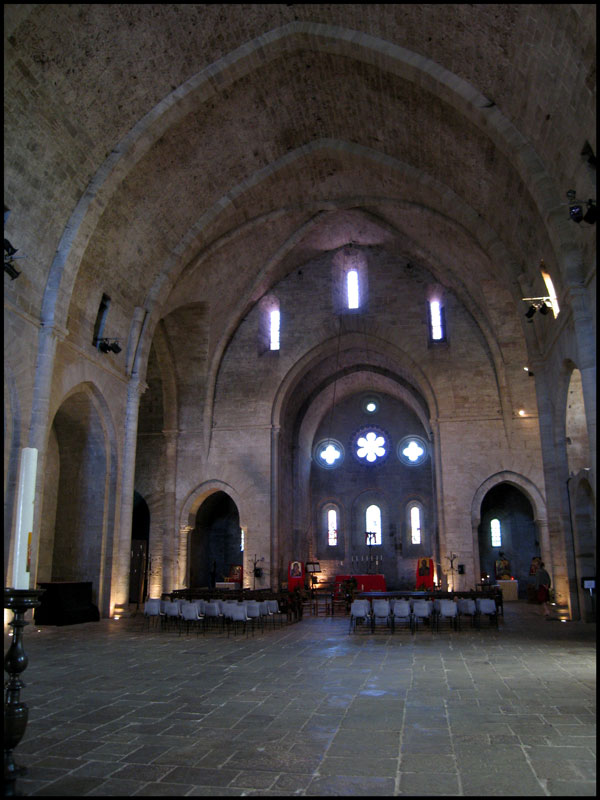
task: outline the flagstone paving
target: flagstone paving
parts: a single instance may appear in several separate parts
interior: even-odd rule
[[[143,629],[140,617],[63,627],[26,627],[24,642],[29,661],[20,698],[29,705],[29,724],[14,758],[29,771],[16,784],[21,794],[54,796],[341,795],[570,796],[596,794],[595,765],[595,625],[541,621],[537,608],[520,602],[507,604],[498,630],[484,624],[480,630],[407,631],[348,634],[348,618],[305,617],[301,622],[247,636],[212,632],[198,636]]]

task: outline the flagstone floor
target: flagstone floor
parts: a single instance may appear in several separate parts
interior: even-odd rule
[[[571,796],[596,794],[595,743],[596,625],[542,620],[538,608],[520,602],[507,604],[498,630],[485,624],[478,630],[403,631],[348,634],[348,618],[305,617],[301,622],[252,635],[217,633],[180,635],[175,631],[143,631],[140,617],[63,627],[26,627],[24,642],[29,661],[20,698],[29,705],[29,725],[14,757],[29,773],[16,782],[21,794],[55,796],[340,795]]]

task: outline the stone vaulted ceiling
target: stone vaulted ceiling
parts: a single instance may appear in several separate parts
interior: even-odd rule
[[[41,279],[12,287],[13,302],[48,323],[65,327],[74,341],[88,342],[97,309],[97,286],[111,287],[113,323],[125,337],[139,308],[149,315],[151,329],[179,307],[200,304],[209,321],[208,359],[216,359],[244,314],[274,283],[310,259],[351,242],[381,246],[423,266],[470,307],[492,349],[525,332],[531,349],[544,347],[522,323],[522,293],[543,294],[538,265],[544,257],[560,292],[585,279],[585,256],[592,242],[569,223],[563,202],[575,179],[587,191],[591,181],[579,152],[587,139],[595,150],[595,7],[586,5],[210,4],[5,5],[6,201],[23,234],[37,243],[28,268]]]

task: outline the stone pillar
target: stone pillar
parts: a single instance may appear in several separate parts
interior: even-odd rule
[[[187,559],[187,543],[182,550],[181,542],[182,530],[180,530],[176,516],[177,446],[177,431],[173,430],[163,431],[164,453],[163,461],[164,467],[164,485],[162,537],[162,592],[169,592],[177,588],[181,588],[186,575]]]
[[[114,555],[112,572],[111,607],[122,615],[128,609],[133,498],[135,482],[135,465],[137,441],[138,417],[140,396],[148,386],[135,375],[130,378],[128,386],[125,425],[125,434],[120,480],[121,489],[119,513],[116,523],[116,533],[113,551]]]
[[[189,544],[190,534],[193,529],[191,525],[182,525],[179,529],[179,535],[177,545],[177,552],[175,581],[172,589],[179,589],[188,587],[188,577],[189,573],[188,566]]]
[[[49,417],[51,392],[57,344],[68,335],[68,331],[58,325],[42,325],[39,332],[31,417],[29,432],[29,446],[36,449],[38,453],[31,551],[30,579],[33,586],[37,586],[38,554],[40,541],[41,507],[43,496],[43,479],[46,457],[46,449],[51,421]]]
[[[565,299],[572,309],[574,330],[577,346],[577,367],[581,373],[582,385],[591,462],[591,485],[595,495],[596,473],[596,338],[594,333],[593,316],[591,311],[588,290],[579,284],[569,286],[565,295]]]
[[[279,462],[280,454],[280,441],[281,429],[279,425],[272,425],[271,430],[271,477],[270,498],[271,512],[270,517],[271,523],[270,546],[269,581],[271,589],[277,589],[281,580],[279,560],[280,546],[279,540],[280,532],[279,528],[280,520],[278,511],[280,490],[279,482],[280,478]]]
[[[540,528],[540,544],[541,556],[552,579],[557,605],[567,607],[570,616],[577,605],[571,594],[570,577],[574,575],[574,564],[572,556],[572,533],[570,527],[566,486],[567,467],[564,453],[562,464],[555,440],[555,425],[552,388],[543,369],[536,365],[535,375],[539,423],[547,507],[547,530]]]

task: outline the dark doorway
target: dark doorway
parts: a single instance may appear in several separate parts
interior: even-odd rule
[[[147,594],[148,556],[148,550],[150,515],[148,507],[144,499],[138,492],[134,492],[132,519],[132,533],[129,590],[129,603],[142,604]]]
[[[536,533],[533,510],[530,501],[517,487],[507,483],[501,483],[489,490],[483,500],[481,507],[481,522],[479,528],[479,550],[481,570],[493,580],[495,576],[495,563],[501,551],[510,564],[510,575],[519,581],[519,598],[527,598],[527,585],[534,580],[529,575],[532,557],[541,555]],[[493,543],[492,526],[500,536],[500,544]],[[497,520],[497,524],[492,525],[492,520]]]
[[[213,587],[214,581],[219,582],[229,575],[231,566],[243,564],[243,554],[241,550],[241,535],[238,510],[233,500],[224,492],[219,491],[207,498],[197,512],[195,528],[192,532],[190,547],[190,587]]]

